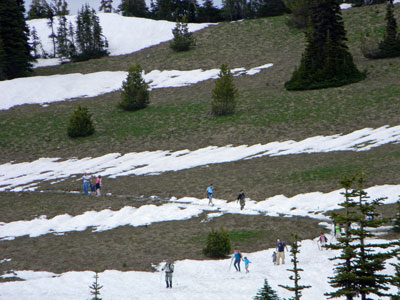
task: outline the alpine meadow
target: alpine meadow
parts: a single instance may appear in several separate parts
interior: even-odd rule
[[[400,211],[400,56],[375,59],[364,57],[366,47],[377,46],[386,36],[388,10],[400,24],[400,3],[394,3],[392,11],[387,8],[390,3],[357,6],[340,10],[344,30],[337,44],[330,29],[326,35],[328,53],[340,53],[341,62],[351,61],[351,77],[328,83],[306,84],[300,81],[321,78],[330,80],[331,73],[304,75],[322,51],[315,47],[316,25],[307,31],[290,26],[290,14],[204,24],[200,27],[187,27],[186,16],[175,20],[191,38],[187,51],[174,51],[172,33],[166,38],[130,52],[107,33],[126,34],[120,39],[139,44],[141,40],[152,40],[163,27],[174,28],[175,21],[154,20],[141,28],[129,24],[151,21],[125,13],[97,13],[84,6],[99,32],[100,51],[92,58],[92,47],[78,57],[77,50],[50,66],[41,66],[51,55],[33,64],[32,70],[21,71],[26,77],[2,74],[4,35],[0,32],[0,113],[0,299],[194,299],[306,299],[399,299]],[[381,244],[376,253],[381,275],[368,273],[362,264],[363,252],[356,247]],[[358,269],[370,282],[364,286],[356,280],[344,284],[339,276],[345,261]],[[285,265],[273,264],[272,255],[277,249],[277,238],[288,246]],[[51,45],[51,39],[40,30],[49,26],[39,17],[25,23]],[[239,272],[232,266],[235,248],[252,262]],[[169,262],[174,264],[171,288],[166,289],[163,270]],[[85,196],[82,184],[86,175],[94,193]],[[82,89],[79,97],[63,97],[64,93]],[[329,238],[326,247],[318,241],[322,232]],[[333,225],[341,224],[344,234],[337,236]],[[76,16],[64,16],[65,24],[73,23]],[[49,79],[59,80],[53,87],[45,82]],[[213,184],[212,204],[207,188]],[[351,257],[344,254],[347,248],[355,250]],[[170,83],[181,75],[182,84]],[[39,90],[48,91],[39,101]],[[223,255],[207,254],[222,249]],[[100,85],[105,88],[100,93],[94,90]],[[290,80],[295,88],[285,88]],[[217,114],[213,105],[219,100]],[[121,83],[114,89],[114,81]],[[245,198],[238,198],[243,191]]]

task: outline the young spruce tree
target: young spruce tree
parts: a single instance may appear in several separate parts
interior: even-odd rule
[[[398,35],[397,26],[396,20],[394,14],[394,9],[393,0],[388,1],[385,19],[386,19],[386,30],[384,38],[382,42],[380,42],[379,47],[378,58],[382,58],[395,57],[400,56],[400,35]]]
[[[148,106],[149,102],[149,94],[148,85],[145,81],[142,76],[143,71],[140,65],[136,64],[134,67],[130,67],[128,75],[126,79],[122,85],[121,98],[121,102],[117,105],[121,108],[128,111],[133,111],[137,110],[142,109]]]
[[[220,69],[219,78],[215,81],[215,86],[212,92],[212,97],[211,110],[213,115],[218,116],[233,114],[235,112],[236,104],[236,99],[238,92],[234,85],[233,81],[233,77],[227,65],[223,64]]]
[[[267,279],[264,280],[264,285],[253,299],[256,300],[280,300],[280,299],[277,294],[270,286],[268,283]]]
[[[69,124],[67,128],[68,137],[69,135],[71,138],[84,137],[89,136],[93,134],[95,130],[91,118],[92,115],[89,112],[87,107],[83,107],[79,104],[78,103],[78,107],[70,117]]]
[[[294,297],[293,297],[288,300],[298,300],[301,298],[303,289],[309,288],[312,286],[300,285],[299,282],[301,278],[300,273],[300,272],[305,271],[297,266],[299,262],[297,258],[297,254],[300,253],[300,246],[298,242],[298,238],[297,234],[293,236],[292,235],[293,241],[291,245],[291,250],[290,250],[292,258],[291,261],[293,264],[293,269],[287,269],[294,274],[292,275],[288,278],[294,282],[294,287],[290,286],[278,285],[290,291],[294,292]]]
[[[96,271],[95,270],[95,274],[94,278],[95,280],[89,288],[90,288],[90,292],[93,297],[91,300],[102,300],[102,298],[100,298],[100,290],[101,290],[103,286],[101,286],[98,282],[99,275],[97,274],[100,272]]]
[[[300,65],[294,72],[291,79],[285,83],[286,90],[306,90],[340,86],[360,81],[366,77],[365,73],[360,72],[355,65],[351,54],[346,45],[346,33],[342,19],[338,0],[312,0],[310,22],[306,35],[306,48],[301,60]]]
[[[183,51],[187,51],[191,49],[195,44],[195,41],[193,36],[191,32],[189,32],[188,27],[187,17],[188,16],[184,15],[181,21],[177,21],[176,24],[175,28],[171,29],[174,37],[170,44],[170,46],[173,50],[178,52]]]
[[[209,257],[216,258],[223,258],[227,256],[231,251],[231,243],[229,235],[222,227],[220,231],[212,229],[207,238],[206,246],[203,250],[203,254]]]

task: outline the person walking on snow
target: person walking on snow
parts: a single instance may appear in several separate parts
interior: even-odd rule
[[[243,261],[244,261],[246,273],[249,273],[248,267],[251,262],[252,261],[249,261],[247,257],[244,257]]]
[[[206,192],[207,196],[209,200],[208,206],[209,205],[213,206],[214,204],[212,202],[213,195],[214,191],[213,184],[209,184],[211,185],[208,188],[207,186]]]
[[[241,272],[240,268],[240,264],[242,256],[240,252],[236,247],[234,250],[234,255],[232,257],[232,261],[234,258],[234,266],[236,270],[237,271]]]
[[[321,233],[320,238],[319,236],[319,240],[321,247],[320,251],[321,249],[322,251],[323,246],[324,248],[325,246],[328,241],[328,240],[324,234],[325,233]]]
[[[276,265],[279,265],[280,263],[280,259],[282,262],[282,264],[285,264],[285,247],[288,252],[288,249],[285,243],[279,239],[277,239],[277,260]]]
[[[240,190],[240,192],[237,198],[237,202],[240,202],[240,207],[242,211],[245,205],[245,195],[243,190]]]
[[[274,265],[276,265],[277,261],[277,255],[275,250],[272,255],[272,260]]]
[[[174,265],[168,260],[167,260],[165,265],[164,266],[161,270],[164,271],[165,269],[165,274],[166,288],[172,288],[172,275],[174,271]]]

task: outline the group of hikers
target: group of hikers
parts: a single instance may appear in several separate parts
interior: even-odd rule
[[[82,178],[83,184],[83,191],[85,195],[89,195],[89,191],[91,195],[94,195],[101,196],[102,180],[101,174],[96,177],[92,175],[89,175],[85,172]]]
[[[214,205],[212,201],[214,194],[214,189],[213,184],[211,184],[207,187],[206,191],[206,195],[209,200],[208,205],[213,206],[215,206]],[[245,206],[245,197],[244,190],[240,190],[240,192],[236,200],[240,203],[240,207],[242,211]]]
[[[247,257],[243,257],[242,253],[235,247],[232,257],[230,265],[231,266],[233,261],[234,268],[237,272],[241,272],[240,264],[243,260],[245,267],[245,272],[249,274],[249,265],[251,262]],[[275,265],[280,265],[280,263],[285,264],[285,248],[287,252],[288,249],[285,243],[279,239],[277,239],[276,246],[276,251],[274,251],[272,256],[272,260]],[[165,265],[161,269],[161,271],[165,271],[165,276],[166,288],[172,288],[172,279],[175,268],[174,264],[170,260],[166,260]]]

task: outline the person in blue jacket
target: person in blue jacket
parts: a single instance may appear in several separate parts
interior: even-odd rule
[[[213,206],[214,204],[213,205],[212,200],[214,192],[213,184],[210,184],[209,188],[208,186],[206,190],[207,196],[209,200],[208,206],[209,205]]]

